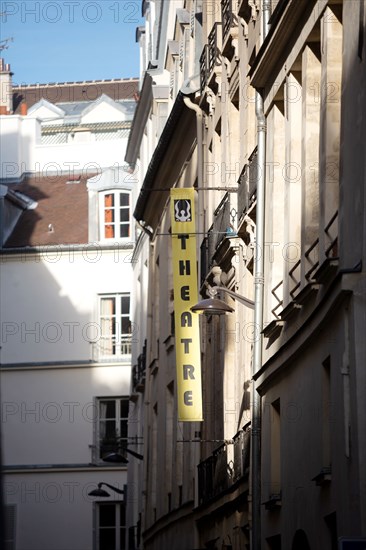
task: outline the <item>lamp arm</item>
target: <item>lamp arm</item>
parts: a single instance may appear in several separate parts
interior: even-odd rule
[[[235,292],[225,287],[221,286],[214,286],[209,289],[209,293],[213,296],[215,296],[219,290],[225,292],[238,301],[247,307],[254,310],[255,302],[243,296],[238,294]]]
[[[122,490],[111,485],[107,483],[103,482],[99,483],[98,484],[98,488],[101,488],[102,485],[104,485],[108,487],[116,492],[120,494],[124,494],[124,490]]]

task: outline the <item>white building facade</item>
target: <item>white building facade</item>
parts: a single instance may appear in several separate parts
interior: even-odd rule
[[[125,170],[123,158],[135,104],[131,88],[134,81],[127,81],[128,97],[116,99],[104,94],[92,102],[65,102],[59,106],[42,99],[29,109],[28,115],[5,115],[1,117],[2,168],[1,203],[2,224],[1,273],[1,388],[3,488],[6,523],[6,548],[14,550],[71,550],[125,548],[127,544],[125,513],[128,496],[126,465],[132,342],[139,338],[138,329],[131,321],[132,257],[135,239],[132,227],[131,175]],[[90,496],[100,483],[106,483],[109,496]],[[108,453],[124,461],[114,463],[102,461]]]

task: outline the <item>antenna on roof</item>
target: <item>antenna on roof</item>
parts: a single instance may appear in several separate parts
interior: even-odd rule
[[[9,48],[8,43],[14,41],[13,37],[10,37],[0,41],[0,51],[1,51],[5,50]],[[5,14],[0,14],[0,15],[4,15]]]

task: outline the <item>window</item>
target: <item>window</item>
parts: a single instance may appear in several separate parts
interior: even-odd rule
[[[107,239],[121,239],[130,238],[131,218],[130,193],[125,191],[107,191],[100,194],[100,218],[101,222],[100,233],[100,237],[102,240]]]
[[[129,397],[121,397],[117,398],[97,398],[98,418],[97,441],[98,456],[99,460],[109,453],[116,452],[122,452],[127,446],[128,413],[129,407]]]
[[[125,550],[126,546],[125,541],[125,505],[121,502],[117,502],[113,503],[97,503],[97,550]]]
[[[15,550],[16,544],[16,536],[15,538],[16,530],[16,505],[4,505],[4,539],[5,537],[4,544],[5,542],[4,550]]]
[[[114,295],[104,295],[99,297],[100,327],[99,354],[100,359],[109,359],[131,354],[132,328],[130,317],[130,294],[116,294]]]
[[[270,491],[271,495],[278,495],[281,490],[281,432],[280,399],[273,402],[271,407],[272,419],[270,440],[271,448],[271,480]]]

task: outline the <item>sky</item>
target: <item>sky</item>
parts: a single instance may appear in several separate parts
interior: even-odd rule
[[[101,0],[95,1],[83,0],[0,1],[0,47],[7,46],[0,53],[6,63],[10,63],[14,84],[26,84],[77,81],[139,77],[139,47],[135,40],[136,28],[144,23],[141,17],[142,0]]]

